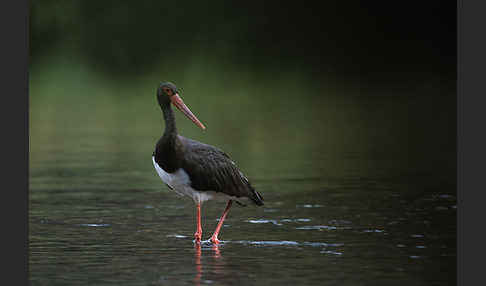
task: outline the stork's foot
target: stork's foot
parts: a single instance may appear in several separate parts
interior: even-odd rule
[[[202,234],[198,232],[197,231],[194,235],[195,240],[196,241],[194,242],[199,244],[201,242]]]
[[[201,216],[201,206],[199,202],[196,206],[197,208],[197,226],[196,231],[194,235],[195,239],[195,243],[200,244],[202,236]]]
[[[217,238],[218,237],[213,235],[210,239],[210,241],[214,244],[219,244],[220,242],[221,241]]]

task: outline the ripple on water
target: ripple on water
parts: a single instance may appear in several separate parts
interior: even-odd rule
[[[259,219],[257,220],[247,220],[245,221],[251,223],[256,224],[260,224],[269,223],[280,226],[283,224],[277,222],[276,220]]]
[[[308,226],[296,227],[296,229],[301,230],[320,230],[324,229],[329,230],[335,230],[338,228],[334,226],[321,225],[317,225],[315,226]]]
[[[338,220],[334,219],[327,222],[330,224],[339,225],[345,224],[347,225],[352,224],[352,222],[347,220]]]
[[[313,242],[308,242],[286,241],[250,241],[242,240],[240,241],[225,241],[228,243],[238,243],[248,245],[272,246],[299,246],[320,247],[337,247],[345,245],[342,243],[335,243]]]
[[[310,222],[311,220],[312,219],[304,218],[300,218],[298,219],[281,219],[280,222]]]
[[[339,256],[343,254],[344,253],[328,250],[323,250],[319,252],[325,254],[330,254],[339,255]]]
[[[317,204],[304,204],[302,205],[296,205],[297,208],[319,208],[323,207],[323,205]]]
[[[455,198],[454,196],[446,194],[442,194],[438,196],[440,197],[439,198],[443,199],[447,199],[454,200]]]
[[[372,232],[376,233],[380,233],[384,232],[384,230],[374,229],[365,229],[367,230],[363,230],[363,232],[368,233],[374,233]]]
[[[88,227],[108,227],[112,225],[108,224],[79,224],[79,226]]]
[[[241,240],[236,241],[228,240],[220,240],[220,246],[227,244],[240,244],[245,245],[268,246],[303,246],[324,248],[333,247],[340,247],[344,245],[344,243],[336,243],[314,242],[308,242],[286,241],[287,240],[279,241],[263,241]],[[213,244],[209,239],[201,241],[201,246],[212,246]],[[171,234],[166,237],[170,237],[182,239],[188,238],[187,236],[175,234]]]
[[[274,246],[296,246],[300,245],[298,242],[294,241],[234,241],[237,243],[255,245]]]
[[[187,238],[188,236],[176,234],[170,234],[165,237],[181,238]]]

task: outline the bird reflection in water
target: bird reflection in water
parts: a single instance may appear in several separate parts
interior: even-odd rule
[[[220,246],[216,244],[212,244],[211,249],[213,261],[214,262],[209,265],[209,267],[214,269],[214,273],[217,274],[224,275],[225,272],[223,267],[221,267],[225,264],[222,262],[222,258],[221,253],[219,247]],[[194,280],[194,284],[199,286],[201,282],[201,278],[203,273],[202,269],[201,256],[202,253],[201,244],[196,243],[195,246],[195,260],[196,274]]]
[[[216,262],[216,259],[220,259],[221,258],[220,249],[219,251],[219,246],[217,244],[213,244],[212,249],[213,253],[213,257],[215,260]]]
[[[199,286],[202,274],[201,255],[201,245],[197,243],[195,245],[195,261],[196,271],[196,275],[194,279],[194,283]]]

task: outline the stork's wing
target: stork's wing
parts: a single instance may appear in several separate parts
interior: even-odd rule
[[[259,193],[255,191],[248,180],[237,167],[227,154],[215,147],[193,140],[181,136],[177,136],[183,146],[184,153],[182,161],[182,167],[189,176],[191,180],[191,187],[199,191],[210,191],[221,192],[231,196],[240,197],[247,197],[251,199],[258,205],[263,205],[263,199]]]

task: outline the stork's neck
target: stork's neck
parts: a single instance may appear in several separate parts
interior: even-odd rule
[[[180,163],[178,157],[180,153],[178,148],[177,129],[176,131],[175,117],[173,111],[170,106],[170,104],[160,104],[161,108],[163,112],[165,123],[165,130],[163,136],[159,140],[156,145],[156,149],[154,153],[156,163],[165,171],[171,173],[175,171],[180,168]]]
[[[176,125],[174,113],[171,107],[169,102],[169,104],[167,104],[161,105],[161,110],[162,108],[165,124],[165,130],[163,136],[166,140],[170,140],[171,141],[175,140],[177,134],[177,130]]]

